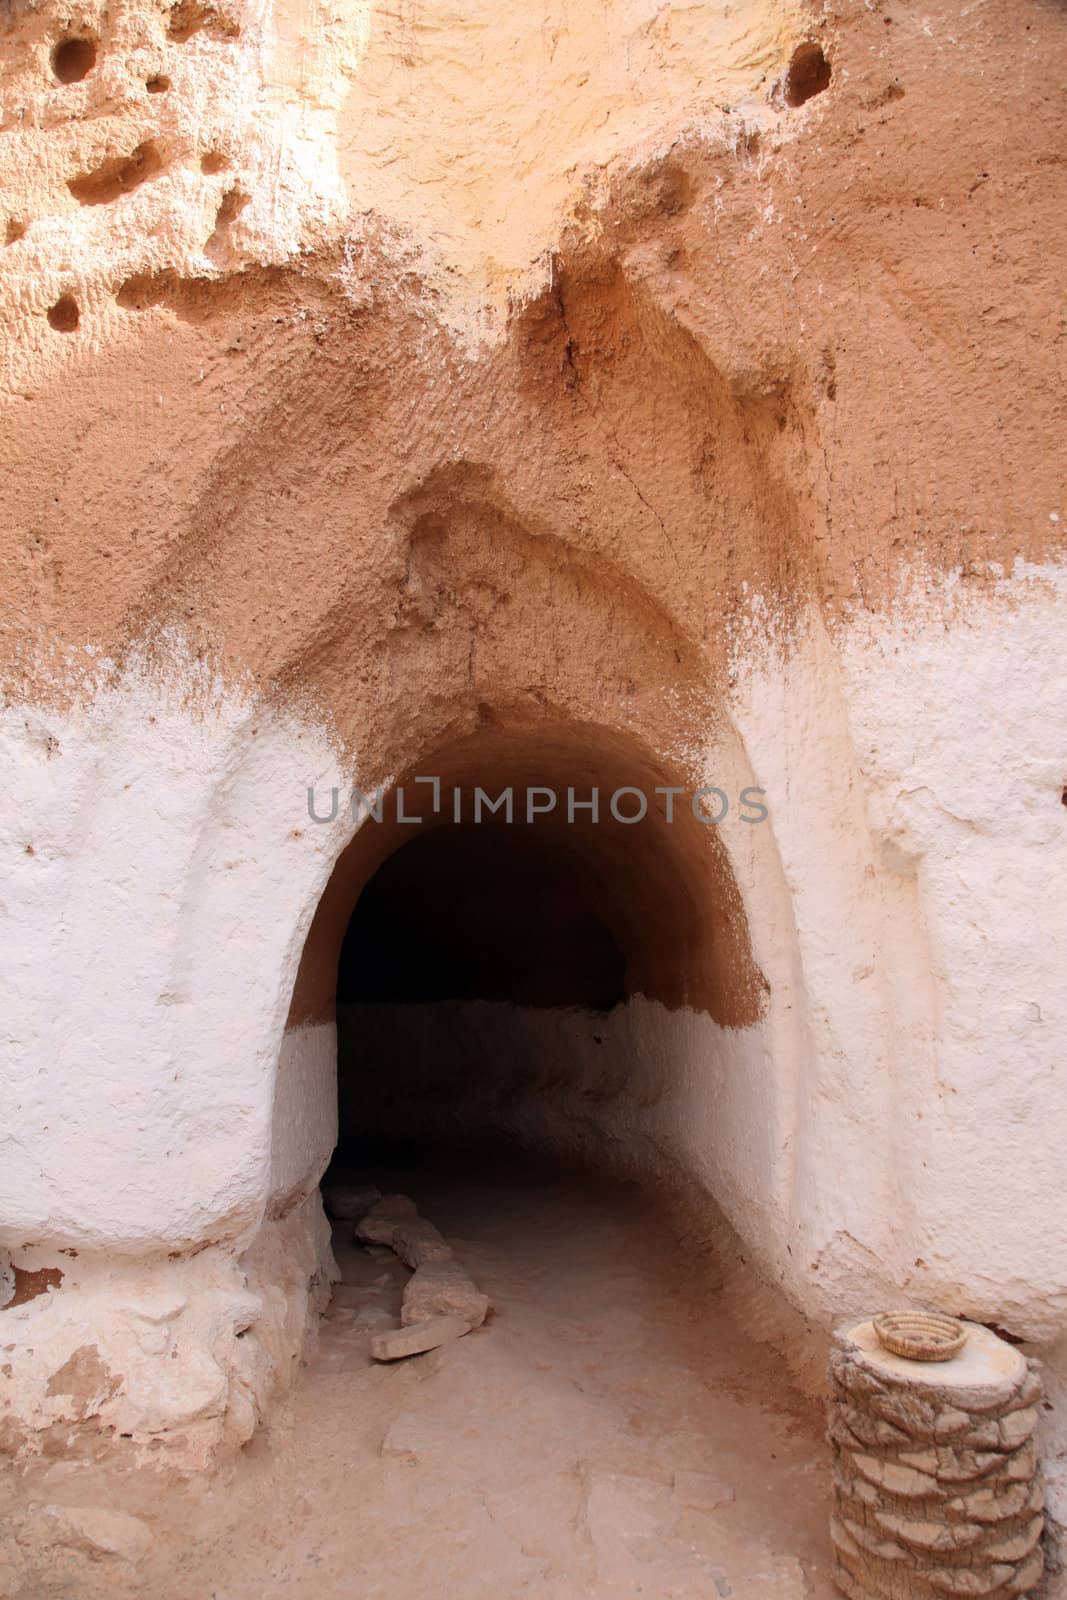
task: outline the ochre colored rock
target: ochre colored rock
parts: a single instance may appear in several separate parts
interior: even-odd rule
[[[371,1352],[375,1360],[387,1362],[427,1352],[458,1339],[471,1331],[471,1325],[462,1316],[442,1315],[385,1333],[375,1334],[371,1340]]]

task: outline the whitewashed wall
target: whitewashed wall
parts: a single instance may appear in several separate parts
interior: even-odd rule
[[[616,1098],[611,1131],[637,1148],[658,1148],[713,1194],[770,1278],[818,1322],[902,1296],[945,1304],[1050,1346],[1067,1328],[1067,1261],[1062,1152],[1067,1142],[1065,927],[1067,900],[1067,673],[1063,670],[1064,573],[1017,573],[973,592],[950,584],[827,635],[814,621],[786,651],[754,625],[736,641],[732,737],[706,750],[708,781],[743,779],[766,789],[770,821],[724,832],[771,999],[763,1023],[739,1033],[640,1001],[609,1024],[610,1047],[636,1087],[654,1079],[657,1095]],[[238,1345],[222,1355],[207,1298],[251,1273],[261,1287],[265,1372],[289,1364],[315,1303],[306,1286],[327,1271],[313,1189],[334,1141],[333,1031],[326,1025],[284,1038],[284,1023],[307,926],[351,824],[310,825],[303,810],[307,783],[346,785],[326,735],[209,681],[177,656],[166,679],[137,667],[63,711],[9,705],[0,722],[4,793],[0,927],[5,951],[7,1044],[0,1073],[0,1238],[9,1268],[61,1270],[61,1284],[0,1316],[11,1362],[0,1417],[35,1431],[57,1419],[45,1398],[49,1377],[99,1331],[120,1386],[90,1415],[151,1417],[155,1433],[193,1426],[152,1389],[163,1359],[129,1335],[139,1354],[124,1361],[107,1285],[139,1316],[182,1280],[186,1357],[207,1351],[224,1378],[208,1433],[220,1439],[240,1402]],[[274,1233],[291,1207],[286,1249],[285,1288],[269,1293]],[[556,1042],[581,1053],[587,1025],[568,1023]],[[526,1114],[548,1129],[557,1110],[545,1103]]]

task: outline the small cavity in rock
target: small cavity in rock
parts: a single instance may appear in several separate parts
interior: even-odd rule
[[[66,333],[73,332],[79,326],[80,314],[76,300],[70,294],[61,296],[48,310],[47,318],[50,325],[54,330]]]
[[[53,49],[51,57],[52,70],[59,83],[72,84],[83,80],[95,67],[97,55],[96,41],[87,37],[72,37],[60,41]]]
[[[798,46],[792,55],[785,80],[785,101],[789,107],[799,107],[828,87],[831,80],[831,67],[821,47],[812,41]]]

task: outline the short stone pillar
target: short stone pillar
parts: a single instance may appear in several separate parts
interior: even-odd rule
[[[831,1388],[829,1434],[834,1454],[835,1509],[832,1521],[836,1584],[852,1600],[943,1600],[947,1597],[980,1597],[984,1600],[1014,1600],[1030,1594],[1042,1578],[1043,1490],[1038,1474],[1034,1432],[1042,1389],[1036,1366],[984,1327],[967,1323],[968,1341],[953,1359],[940,1363],[903,1359],[883,1348],[870,1321],[836,1334],[830,1367]]]

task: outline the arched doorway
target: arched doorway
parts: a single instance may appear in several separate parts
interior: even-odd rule
[[[763,983],[720,832],[697,814],[686,780],[632,739],[599,727],[493,728],[429,754],[383,792],[356,796],[364,821],[337,864],[310,931],[294,1002],[294,1034],[336,1040],[339,1138],[324,1188],[336,1208],[332,1242],[341,1273],[306,1384],[323,1429],[344,1429],[344,1459],[356,1458],[376,1521],[436,1530],[432,1576],[401,1540],[382,1556],[389,1579],[412,1593],[469,1583],[469,1566],[499,1560],[501,1592],[517,1592],[515,1573],[582,1572],[569,1592],[600,1593],[593,1581],[680,1595],[754,1583],[777,1562],[760,1543],[773,1500],[801,1508],[781,1536],[788,1550],[803,1549],[812,1508],[795,1494],[802,1459],[782,1452],[772,1406],[737,1407],[733,1388],[752,1379],[760,1360],[668,1225],[656,1200],[693,1184],[714,1196],[720,1149],[736,1147],[747,1097],[761,1080]],[[375,1365],[400,1329],[413,1279],[402,1261],[342,1208],[335,1184],[406,1195],[443,1235],[455,1264],[491,1303],[489,1320],[413,1364]],[[521,1548],[487,1556],[512,1505]],[[774,1458],[777,1464],[766,1484],[751,1464]],[[715,1205],[693,1208],[706,1228]]]
[[[354,796],[363,823],[338,863],[309,933],[294,996],[292,1024],[337,1025],[340,1149],[383,1139],[462,1139],[465,1144],[512,1142],[654,1178],[684,1164],[686,1101],[705,1053],[758,1027],[766,987],[751,954],[743,910],[714,818],[724,799],[694,796],[682,779],[627,737],[597,727],[501,728],[490,725],[479,734],[428,755],[418,768],[380,793]],[[704,1075],[709,1096],[716,1074],[709,1058]]]

